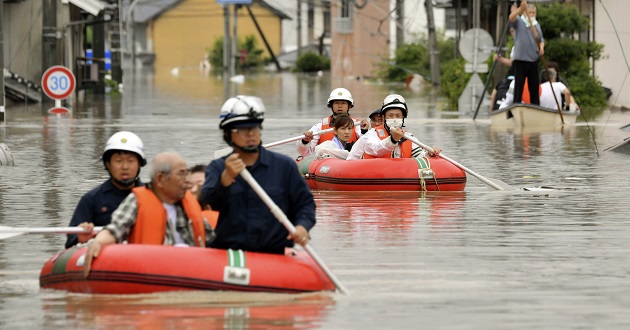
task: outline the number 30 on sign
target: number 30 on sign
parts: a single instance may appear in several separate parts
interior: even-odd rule
[[[52,99],[57,100],[62,100],[68,98],[74,91],[76,84],[75,76],[69,69],[63,66],[53,66],[46,70],[42,78],[42,87],[45,94]]]

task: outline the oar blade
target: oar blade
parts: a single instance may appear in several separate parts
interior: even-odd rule
[[[0,240],[2,240],[18,236],[25,234],[27,232],[21,231],[4,231],[3,228],[10,228],[8,227],[4,227],[0,226]]]

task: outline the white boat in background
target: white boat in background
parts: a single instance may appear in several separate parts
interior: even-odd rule
[[[562,120],[556,109],[550,109],[530,104],[513,104],[506,108],[493,111],[489,114],[492,126],[514,128],[552,128],[563,126]],[[574,125],[579,114],[579,110],[574,110],[564,111],[563,109],[562,114],[564,121],[564,125]]]

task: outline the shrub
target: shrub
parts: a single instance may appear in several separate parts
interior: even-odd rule
[[[322,70],[330,70],[330,59],[324,56],[317,54],[313,52],[306,52],[298,57],[296,64],[296,71],[305,72],[316,72]]]

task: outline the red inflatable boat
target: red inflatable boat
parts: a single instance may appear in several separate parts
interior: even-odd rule
[[[283,255],[205,248],[131,244],[117,244],[104,247],[98,257],[94,259],[88,279],[83,277],[82,269],[86,248],[73,248],[58,252],[45,263],[40,274],[40,287],[85,293],[132,294],[184,290],[224,290],[295,293],[318,291],[335,291],[335,286],[317,264],[306,252],[290,249]]]
[[[466,172],[442,158],[386,158],[351,160],[345,160],[334,158],[315,159],[311,156],[298,161],[298,165],[310,188],[317,190],[342,191],[463,191],[466,184]]]

